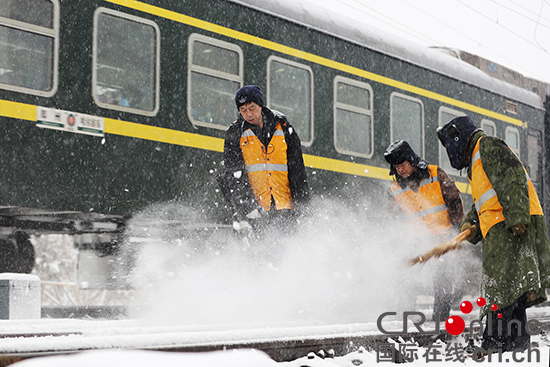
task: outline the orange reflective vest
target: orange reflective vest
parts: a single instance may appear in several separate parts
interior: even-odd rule
[[[479,153],[480,141],[485,137],[481,137],[477,142],[472,153],[472,164],[470,184],[472,190],[472,194],[479,219],[480,227],[483,237],[485,238],[490,228],[496,224],[505,220],[503,213],[503,208],[499,202],[497,195],[483,168]],[[535,188],[524,167],[528,184],[528,193],[530,201],[530,215],[544,215]]]
[[[282,128],[280,122],[278,122],[273,137],[266,148],[250,128],[243,131],[240,141],[240,146],[243,154],[244,162],[253,193],[259,204],[268,212],[271,208],[272,196],[277,210],[284,209],[292,209],[292,202],[290,186],[288,177],[287,154],[287,146]]]
[[[429,164],[428,169],[431,177],[422,180],[419,185],[419,189],[417,193],[409,188],[402,189],[397,182],[394,182],[391,187],[392,194],[398,204],[406,216],[406,220],[409,224],[425,226],[431,235],[440,235],[449,233],[452,225],[450,219],[447,206],[441,192],[441,186],[438,179],[437,170],[437,166]]]

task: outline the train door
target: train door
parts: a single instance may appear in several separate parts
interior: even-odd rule
[[[539,196],[540,201],[544,205],[543,189],[542,170],[543,164],[542,133],[537,130],[529,129],[527,132],[527,153],[526,168]]]

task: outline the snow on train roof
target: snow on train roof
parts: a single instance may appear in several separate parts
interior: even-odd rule
[[[230,1],[275,15],[331,35],[408,62],[495,93],[537,108],[543,109],[542,102],[537,94],[492,77],[474,66],[461,60],[437,51],[400,38],[396,36],[341,15],[337,15],[319,7],[312,6],[299,0],[230,0]]]

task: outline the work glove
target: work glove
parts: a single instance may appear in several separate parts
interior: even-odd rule
[[[238,234],[244,236],[248,236],[251,232],[252,234],[253,229],[249,222],[245,220],[241,221],[237,221],[233,222],[233,227]]]
[[[478,233],[478,228],[477,226],[470,223],[466,222],[461,227],[460,231],[463,232],[468,229],[472,230],[471,231],[470,235],[466,238],[467,241],[472,242],[473,242],[476,237]]]
[[[521,236],[526,230],[526,225],[522,223],[520,223],[515,225],[514,225],[510,228],[514,235],[515,236]]]
[[[262,213],[258,209],[254,209],[254,210],[246,215],[246,218],[251,219],[258,219],[262,217]]]

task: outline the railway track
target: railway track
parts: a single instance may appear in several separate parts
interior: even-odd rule
[[[411,332],[406,335],[386,335],[373,330],[373,324],[361,324],[305,327],[246,329],[220,331],[204,329],[180,329],[176,327],[154,328],[131,325],[126,322],[108,322],[104,324],[100,321],[93,321],[85,327],[66,327],[62,330],[54,332],[40,330],[32,331],[0,333],[0,367],[7,366],[25,359],[47,356],[79,353],[83,351],[105,349],[123,349],[178,352],[199,352],[234,349],[256,349],[264,352],[277,362],[290,361],[314,354],[323,358],[341,356],[364,349],[373,350],[381,343],[387,343],[389,338],[397,341],[400,337],[407,342],[412,340],[420,346],[431,344],[437,339],[445,341],[450,336],[443,328],[440,334],[426,335]],[[548,333],[550,329],[550,320],[541,320],[543,332]],[[4,329],[0,322],[0,330]]]
[[[47,327],[54,326],[55,319],[32,331],[25,324],[22,332],[12,331],[0,332],[0,367],[9,365],[25,359],[46,356],[77,353],[82,351],[104,349],[133,349],[176,352],[200,352],[233,349],[256,349],[264,352],[277,362],[288,361],[303,357],[312,352],[320,356],[340,356],[364,348],[374,348],[377,343],[384,342],[388,336],[374,330],[375,325],[369,324],[269,328],[259,328],[215,330],[208,328],[187,329],[176,327],[153,328],[137,325],[128,320],[122,321],[90,321],[82,323],[66,321],[57,332],[48,332]],[[408,336],[421,341],[422,336],[413,333]],[[5,330],[2,324],[0,321],[0,330]]]

